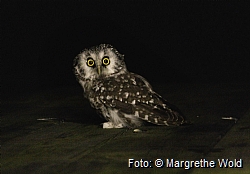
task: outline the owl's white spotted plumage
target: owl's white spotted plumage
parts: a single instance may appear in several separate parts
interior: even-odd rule
[[[100,45],[83,50],[74,60],[74,69],[76,77],[83,88],[85,97],[90,101],[92,107],[94,107],[108,122],[103,124],[103,128],[139,127],[146,121],[158,125],[182,125],[185,121],[183,115],[172,105],[162,98],[160,95],[153,91],[151,85],[142,77],[127,70],[124,60],[124,55],[120,54],[114,47],[108,44],[102,44]]]

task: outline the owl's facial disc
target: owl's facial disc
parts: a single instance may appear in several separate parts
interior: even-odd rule
[[[126,66],[123,60],[124,56],[120,54],[117,50],[110,45],[106,44],[102,44],[97,46],[86,49],[77,56],[75,60],[77,64],[75,66],[75,71],[76,75],[82,79],[89,79],[91,80],[100,78],[104,78],[108,76],[117,74],[118,73],[124,73],[128,70],[126,70]]]

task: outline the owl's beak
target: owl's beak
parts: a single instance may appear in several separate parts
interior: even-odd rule
[[[101,75],[101,65],[98,65],[97,68],[98,74]]]

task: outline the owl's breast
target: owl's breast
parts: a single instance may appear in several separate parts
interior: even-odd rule
[[[135,104],[138,102],[150,101],[152,94],[148,87],[140,79],[136,78],[133,74],[129,73],[125,74],[121,74],[117,76],[114,76],[110,77],[94,82],[92,88],[91,86],[91,91],[89,97],[94,98],[104,104],[110,107],[114,107],[119,103],[123,103],[125,107],[126,106],[130,106],[126,104]]]

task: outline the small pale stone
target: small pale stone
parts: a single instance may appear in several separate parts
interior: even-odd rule
[[[139,133],[143,131],[139,129],[138,129],[134,129],[133,132],[135,133]]]

